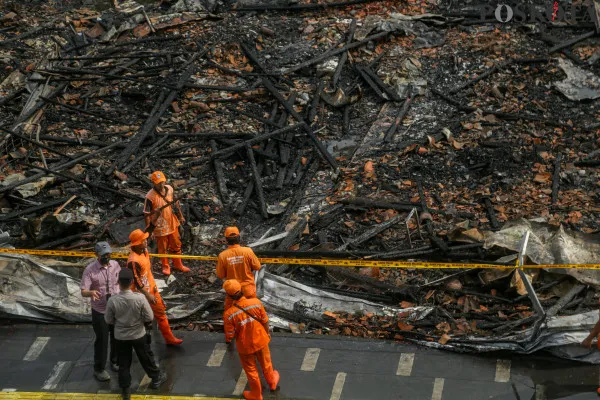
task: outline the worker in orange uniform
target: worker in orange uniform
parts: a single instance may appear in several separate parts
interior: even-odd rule
[[[181,254],[181,242],[179,232],[179,225],[185,223],[185,220],[178,201],[173,202],[174,196],[174,190],[172,186],[166,184],[166,177],[161,171],[154,171],[151,176],[153,187],[146,195],[145,200],[144,212],[147,227],[154,221],[155,228],[153,233],[156,240],[159,254]],[[173,268],[182,272],[190,272],[189,268],[183,265],[181,258],[173,258]],[[169,276],[171,272],[168,258],[161,258],[162,266],[162,273]],[[173,204],[177,209],[177,217],[173,211]]]
[[[147,249],[147,239],[151,233],[136,229],[129,236],[131,244],[131,251],[127,263],[127,267],[133,270],[134,276],[132,290],[143,294],[149,302],[152,309],[160,331],[164,338],[167,345],[177,345],[182,343],[182,340],[175,337],[172,332],[166,314],[166,306],[157,288],[152,272],[150,258]]]
[[[598,338],[597,347],[599,351],[600,349],[600,319],[599,319],[594,326],[587,337],[586,338],[582,343],[583,346],[587,348],[591,348],[593,340],[597,338]],[[597,390],[598,395],[600,395],[600,386]]]
[[[280,379],[278,371],[274,370],[272,365],[269,346],[270,338],[268,319],[266,312],[260,300],[253,298],[249,299],[243,296],[241,283],[234,279],[225,280],[223,287],[229,299],[230,297],[233,305],[225,311],[223,318],[226,343],[230,344],[235,337],[236,345],[242,366],[246,374],[251,391],[243,391],[243,397],[248,400],[262,400],[262,388],[256,364],[257,358],[260,364],[265,378],[271,390],[276,390]]]
[[[241,285],[243,294],[245,298],[256,298],[256,287],[253,272],[261,268],[260,262],[251,248],[240,246],[240,233],[238,227],[227,227],[225,231],[225,237],[228,244],[228,248],[219,254],[216,269],[216,275],[221,279],[236,279]],[[227,296],[225,302],[225,310],[229,309],[233,304],[233,300]]]

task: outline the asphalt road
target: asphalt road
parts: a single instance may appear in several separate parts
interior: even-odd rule
[[[264,399],[328,399],[332,400],[397,399],[425,400],[502,399],[526,400],[561,399],[595,399],[600,377],[598,366],[565,361],[547,356],[513,356],[504,354],[472,355],[451,353],[414,346],[379,341],[323,336],[275,335],[271,343],[272,360],[281,377],[279,391],[271,393],[264,383]],[[113,379],[103,384],[93,378],[93,332],[90,326],[28,325],[0,326],[0,398],[17,399],[20,392],[52,392],[102,394],[119,393],[116,374],[110,370]],[[177,331],[184,341],[181,347],[166,347],[159,334],[155,332],[153,346],[161,367],[170,378],[158,391],[146,389],[149,381],[136,360],[132,368],[132,391],[149,395],[212,396],[222,398],[240,397],[247,384],[235,351],[228,352],[223,342],[223,335],[214,333]]]

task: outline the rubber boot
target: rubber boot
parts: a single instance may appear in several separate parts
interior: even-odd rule
[[[190,269],[182,264],[182,259],[178,258],[174,258],[173,260],[172,258],[173,264],[173,268],[179,271],[184,272],[190,272]]]
[[[262,394],[259,393],[258,395],[253,394],[251,391],[244,391],[243,394],[244,399],[249,400],[263,400]]]
[[[170,275],[171,273],[169,262],[169,260],[165,258],[163,259],[161,259],[162,267],[162,274],[165,275]]]
[[[163,336],[167,345],[177,345],[182,344],[183,340],[176,338],[173,334],[169,325],[167,318],[157,319],[158,328]]]
[[[277,389],[278,384],[280,380],[280,376],[278,371],[274,370],[270,378],[269,384],[271,391],[273,391]]]

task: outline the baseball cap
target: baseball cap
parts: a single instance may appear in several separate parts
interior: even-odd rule
[[[120,280],[133,280],[134,277],[133,272],[131,269],[127,268],[122,268],[119,273],[118,278]]]
[[[229,227],[227,227],[225,231],[225,237],[235,237],[240,235],[239,229],[237,227],[233,226]]]
[[[166,182],[166,178],[163,172],[159,171],[156,171],[151,174],[151,179],[154,185],[158,184],[162,182]]]
[[[137,229],[130,233],[129,238],[132,246],[139,245],[143,243],[143,241],[149,237],[149,233],[145,232],[144,233],[141,229]]]
[[[112,250],[108,242],[102,241],[104,242],[98,242],[95,246],[95,253],[100,256],[107,254],[111,254]]]
[[[229,279],[231,280],[226,280],[223,285],[223,288],[227,294],[232,296],[241,291],[241,284],[235,279]]]

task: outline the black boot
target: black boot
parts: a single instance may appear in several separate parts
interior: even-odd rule
[[[122,389],[122,399],[125,400],[131,400],[131,395],[130,390],[129,388],[126,388]]]
[[[161,372],[158,377],[149,384],[149,388],[153,389],[157,389],[167,380],[167,376],[165,373]]]

